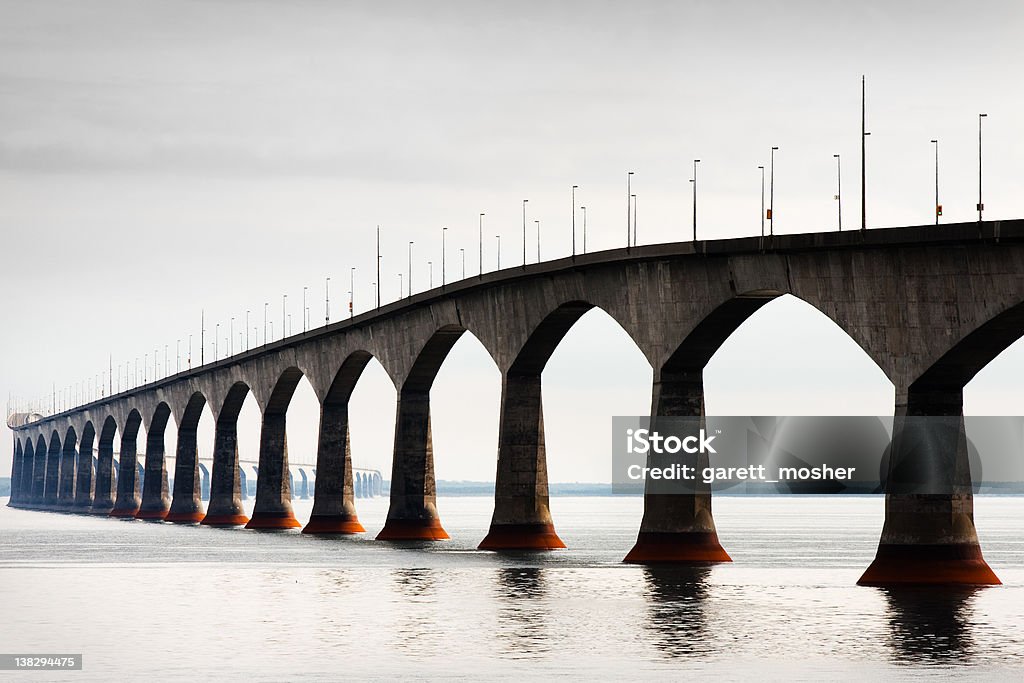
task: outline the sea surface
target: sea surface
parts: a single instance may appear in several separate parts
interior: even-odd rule
[[[386,498],[357,501],[367,535],[321,539],[296,533],[215,529],[19,510],[0,507],[0,653],[82,653],[83,671],[21,675],[23,680],[241,680],[254,681],[368,679],[530,679],[562,675],[592,679],[679,679],[685,676],[769,680],[971,678],[1024,679],[1024,497],[979,496],[976,500],[976,520],[986,558],[1005,585],[967,590],[887,590],[854,585],[874,554],[884,514],[880,497],[719,497],[714,504],[719,536],[735,562],[705,568],[653,569],[620,563],[634,541],[642,512],[642,498],[612,497],[554,497],[551,502],[556,528],[570,549],[540,554],[497,554],[474,549],[488,529],[492,499],[454,496],[437,503],[452,540],[430,544],[394,544],[373,541],[388,511]],[[308,517],[311,501],[295,501],[297,517]]]

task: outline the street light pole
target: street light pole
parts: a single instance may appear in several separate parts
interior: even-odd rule
[[[447,226],[442,227],[442,289],[446,284],[446,238]]]
[[[250,310],[246,309],[246,332],[245,351],[249,351],[249,337],[248,330],[250,329],[249,322]]]
[[[580,206],[583,218],[583,253],[586,254],[586,206]]]
[[[540,263],[541,261],[541,242],[540,221],[535,219],[537,239],[537,262]]]
[[[268,341],[267,333],[268,321],[268,315],[267,315],[269,303],[265,301],[264,316],[264,347]]]
[[[496,253],[497,260],[496,264],[497,270],[500,270],[500,235],[496,235],[497,244]]]
[[[986,113],[980,113],[978,121],[978,189],[978,217],[979,225],[982,221],[982,217],[984,206],[982,196],[982,119],[988,116]]]
[[[329,289],[330,277],[328,276],[325,281],[325,326],[329,325]]]
[[[633,246],[637,246],[637,222],[636,218],[637,210],[637,196],[635,193],[631,195],[632,203],[633,225]]]
[[[526,261],[526,206],[529,199],[524,199],[523,202],[523,266],[525,269]]]
[[[376,237],[377,255],[376,268],[377,272],[376,287],[376,308],[380,308],[380,286],[381,288],[380,267],[381,256],[380,249],[380,228],[377,224]]]
[[[229,356],[235,355],[233,353],[233,325],[234,317],[231,317],[230,320]]]
[[[696,158],[693,162],[693,176],[692,180],[693,188],[693,241],[696,242],[697,238],[697,165],[701,160]]]
[[[576,228],[575,217],[576,213],[575,194],[575,190],[579,187],[576,185],[572,185],[571,191],[572,203],[572,256],[574,257],[576,253],[576,243],[575,239],[576,235]]]
[[[402,273],[398,273],[399,280],[400,284],[399,299],[403,298],[404,294],[403,283],[403,275]]]
[[[479,216],[478,237],[479,243],[479,247],[478,270],[479,268],[478,276],[482,276],[483,243],[482,232],[482,221],[485,214],[480,212]]]
[[[770,196],[768,213],[769,227],[769,235],[774,236],[774,213],[773,209],[774,187],[774,152],[778,150],[778,146],[772,146],[771,151],[770,178]]]
[[[355,267],[350,267],[350,300],[349,304],[350,312],[350,318],[354,317],[354,275]]]
[[[866,137],[871,134],[866,131],[866,117],[865,96],[866,88],[864,75],[862,75],[862,105],[861,152],[861,206],[862,212],[861,231],[866,230]]]
[[[765,231],[764,232],[765,224],[764,225],[765,217],[765,169],[763,165],[759,165],[758,168],[761,172],[761,210],[760,214],[761,230],[761,238],[763,239]]]
[[[465,280],[465,249],[460,247],[460,251],[462,266],[462,279]]]
[[[835,197],[838,204],[838,230],[842,232],[842,213],[841,209],[842,205],[841,198],[841,159],[840,154],[835,154],[833,155],[837,162],[837,193]]]
[[[306,331],[307,319],[307,298],[308,286],[303,286],[303,325],[302,330],[304,334]]]
[[[433,286],[432,281],[432,261],[428,261],[428,285],[431,290]]]
[[[631,171],[627,173],[627,247],[627,251],[630,246],[632,230],[630,225],[631,221],[631,177],[635,173]]]
[[[940,209],[939,198],[939,162],[938,139],[932,139],[931,141],[935,146],[935,200],[933,209],[936,226],[939,224]]]
[[[408,263],[407,280],[408,284],[407,286],[408,296],[412,297],[411,296],[413,283],[412,276],[412,250],[414,242],[410,240],[408,247]]]

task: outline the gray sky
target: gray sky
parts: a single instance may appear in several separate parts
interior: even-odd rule
[[[934,179],[932,138],[940,138],[943,220],[969,220],[976,214],[977,113],[985,111],[986,218],[1024,216],[1019,180],[1024,163],[1024,95],[1020,91],[1024,5],[1012,2],[744,2],[518,3],[444,2],[43,2],[0,2],[0,230],[3,240],[0,393],[35,398],[103,372],[110,354],[116,366],[169,346],[173,370],[176,340],[198,335],[200,310],[206,308],[208,330],[253,310],[252,324],[262,336],[262,304],[268,301],[279,337],[281,294],[288,293],[295,329],[300,328],[302,287],[309,285],[313,320],[323,319],[324,278],[331,275],[333,317],[343,312],[349,268],[356,266],[356,312],[372,297],[373,226],[383,226],[383,300],[396,298],[409,240],[416,240],[415,290],[427,287],[427,259],[440,262],[440,226],[449,225],[449,272],[459,272],[458,248],[467,249],[467,271],[476,271],[476,214],[486,212],[485,270],[494,268],[494,235],[501,234],[506,265],[521,251],[521,199],[529,198],[530,221],[541,219],[546,258],[564,256],[570,247],[569,186],[587,208],[590,249],[621,246],[625,173],[633,169],[641,243],[672,241],[689,235],[691,159],[700,158],[701,237],[747,236],[759,230],[760,166],[776,144],[775,203],[778,233],[835,229],[835,153],[842,154],[844,224],[858,223],[860,74],[868,78],[869,224],[876,227],[930,222]],[[828,320],[797,300],[780,300],[767,307],[731,338],[706,372],[709,410],[721,413],[889,412],[892,388],[879,370]],[[567,338],[543,376],[552,480],[609,480],[608,416],[649,410],[651,370],[630,340],[602,312],[592,312]],[[500,379],[478,342],[466,338],[443,369],[433,393],[437,476],[450,479],[493,478]],[[370,368],[353,405],[356,463],[389,469],[395,392],[379,368]],[[970,411],[1020,413],[1024,352],[1014,348],[991,365],[968,389]],[[291,454],[313,453],[316,402],[304,387],[289,415]],[[241,445],[255,444],[258,416],[248,411]],[[2,448],[0,469],[9,470],[9,450]]]

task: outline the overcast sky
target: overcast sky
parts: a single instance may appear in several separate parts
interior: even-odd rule
[[[529,198],[529,221],[540,219],[546,259],[569,253],[571,184],[588,211],[588,249],[621,247],[626,171],[633,170],[640,242],[674,241],[689,235],[691,160],[700,157],[701,238],[748,235],[759,231],[761,172],[775,144],[775,231],[785,233],[836,229],[836,152],[842,155],[844,225],[855,228],[859,218],[860,76],[867,75],[869,226],[922,224],[932,221],[935,137],[940,140],[943,221],[975,218],[978,113],[985,112],[985,217],[1024,216],[1024,94],[1022,90],[1024,7],[1020,2],[610,2],[485,3],[473,2],[0,1],[0,229],[2,233],[0,395],[36,398],[94,376],[154,351],[174,369],[177,339],[197,357],[201,309],[225,337],[233,315],[238,336],[247,308],[261,337],[263,303],[269,301],[279,337],[281,296],[288,293],[295,330],[301,326],[302,287],[309,286],[313,320],[323,320],[324,277],[332,276],[332,318],[343,313],[350,267],[356,267],[355,311],[371,302],[374,225],[382,225],[382,299],[396,298],[410,240],[416,240],[414,289],[427,288],[427,260],[440,261],[440,227],[449,226],[449,273],[460,273],[459,248],[475,273],[477,215],[486,211],[485,269],[495,268],[495,235],[501,234],[506,266],[521,249],[521,199]],[[856,345],[823,316],[798,300],[782,299],[766,307],[732,337],[706,370],[708,408],[720,414],[891,413],[892,385]],[[627,336],[603,313],[595,310],[571,332],[543,375],[549,466],[554,481],[608,481],[610,416],[649,410],[651,369]],[[478,341],[465,337],[436,380],[433,410],[437,476],[446,479],[493,479],[500,377]],[[379,366],[370,368],[353,399],[355,463],[390,470],[395,390]],[[969,411],[1021,414],[1024,351],[1014,346],[968,387]],[[294,460],[314,460],[316,419],[311,389],[301,387],[288,418]],[[255,458],[259,415],[250,404],[243,417],[242,454]],[[0,468],[9,472],[10,450],[2,448]]]

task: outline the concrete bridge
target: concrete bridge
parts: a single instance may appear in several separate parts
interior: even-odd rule
[[[503,375],[494,512],[484,550],[562,548],[549,511],[540,373],[561,339],[586,310],[599,306],[622,326],[653,366],[652,415],[703,416],[703,368],[725,339],[754,312],[777,296],[789,293],[816,307],[854,339],[895,384],[895,416],[962,415],[962,387],[985,365],[1024,333],[1024,220],[667,244],[612,250],[489,273],[415,295],[351,319],[272,343],[15,429],[12,505],[68,509],[120,516],[256,528],[298,527],[291,505],[285,413],[299,379],[307,377],[321,405],[315,502],[305,533],[363,532],[356,515],[348,423],[348,398],[370,358],[378,359],[398,389],[389,514],[378,540],[446,539],[436,505],[430,418],[430,387],[445,357],[462,334],[471,331],[488,351]],[[880,549],[861,583],[999,583],[981,555],[973,520],[973,501],[968,481],[948,495],[887,494]],[[691,495],[647,495],[637,541],[625,560],[633,562],[713,562],[730,560],[717,538],[709,490]],[[235,423],[243,401],[251,392],[262,413],[257,494],[251,519],[243,514]],[[212,410],[216,422],[211,499],[204,512],[199,493],[196,427],[205,404]],[[163,433],[172,414],[178,426],[174,489],[168,492]],[[137,472],[138,430],[146,423],[145,487]],[[98,448],[97,469],[74,465],[76,450],[90,451]],[[120,433],[120,470],[114,488],[114,433]]]

